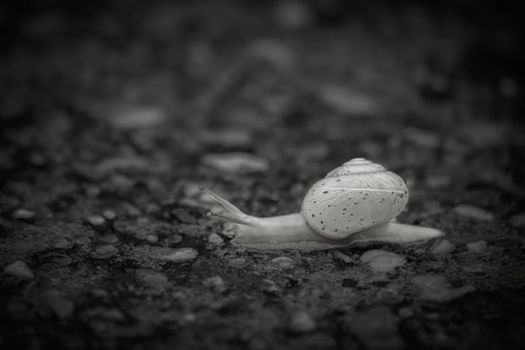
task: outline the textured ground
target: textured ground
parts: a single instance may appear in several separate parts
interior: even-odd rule
[[[35,2],[31,12],[14,2],[0,5],[2,48],[0,59],[0,177],[0,349],[157,349],[188,348],[241,349],[442,348],[457,349],[522,348],[525,329],[525,190],[523,186],[525,168],[521,97],[520,34],[513,27],[514,19],[501,13],[503,7],[472,6],[467,0],[454,10],[445,6],[421,8],[409,2],[394,6],[379,2],[344,4],[336,1],[280,2],[164,2],[112,1],[107,4],[87,2],[80,10],[61,5],[61,1]],[[203,215],[214,204],[198,190],[199,183],[215,189],[249,212],[263,217],[297,211],[309,186],[333,168],[353,157],[367,157],[402,175],[412,192],[408,208],[398,220],[445,230],[445,239],[408,246],[380,244],[319,252],[249,252],[231,245],[224,225]]]

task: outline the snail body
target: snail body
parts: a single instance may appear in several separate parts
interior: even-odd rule
[[[393,221],[406,205],[408,200],[408,189],[404,181],[396,174],[379,165],[362,158],[355,158],[333,170],[311,187],[306,195],[299,213],[265,218],[254,217],[244,213],[228,201],[210,190],[204,190],[209,194],[225,209],[224,213],[210,213],[210,215],[235,224],[237,233],[232,243],[255,249],[283,249],[320,250],[345,247],[356,243],[379,242],[404,243],[429,239],[443,235],[441,231],[431,228],[402,224]]]

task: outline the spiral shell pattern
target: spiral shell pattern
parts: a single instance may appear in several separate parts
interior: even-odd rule
[[[333,239],[343,239],[352,234],[374,226],[386,223],[397,216],[404,208],[408,200],[408,190],[406,184],[397,174],[388,171],[380,165],[369,161],[363,158],[354,158],[328,173],[326,177],[314,184],[307,193],[302,205],[302,214],[310,227],[320,235]]]

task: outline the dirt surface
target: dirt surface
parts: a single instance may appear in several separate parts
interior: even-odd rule
[[[33,1],[28,9],[13,1],[0,5],[1,46],[0,67],[0,175],[0,349],[282,349],[523,348],[525,327],[525,219],[524,158],[521,36],[511,7],[462,1],[450,8],[445,4],[420,7],[414,3],[313,1],[265,1],[85,2],[78,8],[65,1]],[[370,159],[403,176],[410,189],[410,202],[398,221],[440,228],[447,235],[442,239],[415,245],[376,244],[321,252],[253,252],[231,245],[228,227],[204,215],[215,204],[197,188],[201,183],[221,193],[250,214],[268,216],[297,212],[309,186],[340,164],[356,156]]]

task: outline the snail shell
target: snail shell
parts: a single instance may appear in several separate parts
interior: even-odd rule
[[[380,165],[369,161],[363,158],[354,158],[329,173],[322,179],[313,185],[308,192],[302,204],[301,213],[310,227],[318,234],[331,239],[342,239],[362,230],[389,222],[403,210],[408,200],[408,190],[404,181],[396,174],[386,170]]]

